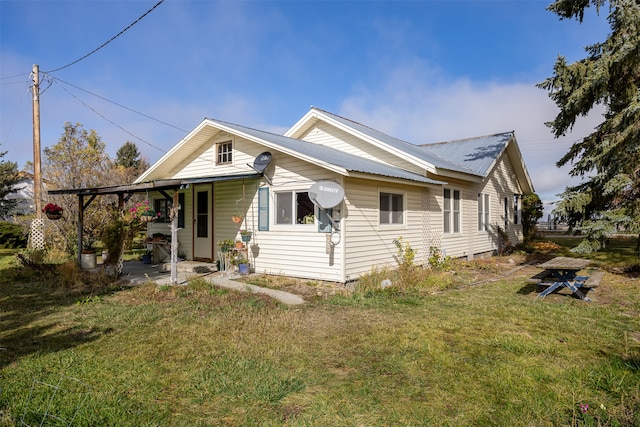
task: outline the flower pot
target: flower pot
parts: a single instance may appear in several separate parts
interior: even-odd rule
[[[244,245],[243,242],[239,241],[236,241],[235,244],[235,248],[238,249],[243,249]]]
[[[86,270],[98,268],[97,267],[96,252],[94,251],[86,250],[81,253],[81,268]]]
[[[62,218],[62,214],[61,212],[59,213],[46,213],[47,218],[51,220],[58,220]]]
[[[249,264],[238,264],[239,272],[242,275],[248,275],[249,273]]]
[[[243,217],[242,216],[234,215],[232,217],[232,221],[237,224],[239,224],[243,221]]]
[[[241,235],[241,240],[244,242],[250,242],[252,236],[251,234],[247,234],[245,235]]]

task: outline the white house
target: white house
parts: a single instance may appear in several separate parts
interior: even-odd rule
[[[187,259],[214,262],[220,258],[218,242],[224,239],[237,239],[239,228],[253,231],[248,252],[253,272],[339,282],[350,281],[377,268],[397,266],[394,240],[400,237],[416,250],[416,264],[426,264],[432,247],[451,257],[469,257],[496,252],[502,243],[498,231],[503,229],[512,245],[521,242],[520,202],[522,196],[534,191],[514,134],[510,132],[444,143],[417,145],[392,137],[361,124],[317,108],[312,109],[283,135],[279,135],[213,119],[206,119],[136,180],[136,184],[180,183],[179,196],[179,253]],[[333,209],[322,209],[313,203],[315,193],[309,195],[310,188],[316,183],[327,184],[339,197]],[[150,186],[149,195],[158,211],[167,210],[172,198]],[[149,233],[169,233],[169,223],[158,221],[149,226]],[[240,213],[244,220],[238,225],[230,218]]]

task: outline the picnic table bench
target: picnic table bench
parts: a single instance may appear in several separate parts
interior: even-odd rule
[[[588,276],[578,276],[577,273],[591,263],[590,260],[578,258],[560,257],[556,257],[538,266],[545,269],[532,277],[526,282],[541,285],[549,285],[546,289],[538,295],[538,298],[542,298],[562,287],[569,288],[576,296],[585,301],[592,302],[580,289],[589,289],[599,286],[605,272],[597,271]]]

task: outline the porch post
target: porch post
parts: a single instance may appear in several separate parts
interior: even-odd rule
[[[171,284],[176,286],[178,282],[177,277],[177,263],[178,241],[178,237],[177,233],[178,229],[178,211],[182,208],[179,204],[179,190],[175,189],[173,193],[173,203],[170,212],[171,228]]]
[[[81,193],[78,196],[78,214],[77,243],[77,248],[78,254],[77,252],[78,263],[79,267],[81,265],[82,251],[83,229],[84,197]]]

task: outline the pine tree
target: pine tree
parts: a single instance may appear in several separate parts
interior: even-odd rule
[[[570,226],[587,236],[574,251],[588,252],[602,248],[608,236],[620,229],[640,234],[640,0],[610,0],[608,20],[612,30],[605,41],[586,47],[587,57],[569,65],[564,57],[558,57],[554,67],[554,75],[537,86],[548,91],[560,110],[554,120],[547,124],[558,138],[572,129],[578,117],[587,115],[597,103],[606,106],[604,120],[592,134],[573,144],[567,153],[557,162],[558,167],[572,163],[571,175],[584,178],[580,184],[566,188],[555,214],[568,221]],[[599,17],[607,2],[603,0],[558,0],[547,8],[564,19],[576,19],[582,23],[587,7],[595,7]]]
[[[17,200],[7,198],[8,195],[16,192],[15,186],[19,180],[17,165],[17,163],[4,160],[0,160],[0,214],[0,218],[5,218],[12,213],[17,205]],[[2,159],[6,154],[6,152],[0,152],[0,159]]]

